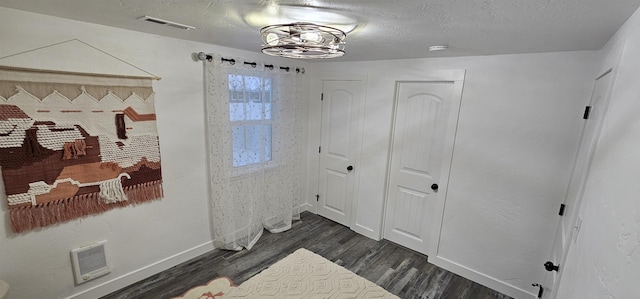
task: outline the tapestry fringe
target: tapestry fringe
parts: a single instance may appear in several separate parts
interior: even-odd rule
[[[127,197],[123,189],[120,177],[100,183],[100,197],[105,203],[110,204],[117,202],[126,201]]]
[[[14,208],[9,209],[12,232],[17,233],[21,233],[27,231],[61,222],[65,222],[80,217],[103,212],[118,207],[142,203],[148,201],[163,198],[162,180],[160,181],[149,182],[137,185],[125,187],[124,192],[128,198],[127,200],[111,203],[105,203],[99,192],[79,195],[72,197],[35,206],[30,206]]]

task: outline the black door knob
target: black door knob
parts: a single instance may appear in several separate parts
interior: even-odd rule
[[[431,187],[432,190],[437,191],[439,187],[438,184],[432,184]]]
[[[551,272],[552,271],[558,271],[559,269],[559,265],[554,265],[551,261],[547,261],[544,265],[544,266],[546,270]]]
[[[349,171],[352,171],[354,167],[350,165],[347,167],[348,172]]]

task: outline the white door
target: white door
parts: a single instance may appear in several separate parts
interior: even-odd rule
[[[445,196],[452,148],[453,139],[461,98],[461,81],[425,81],[421,82],[397,82],[396,91],[396,106],[387,194],[384,231],[384,238],[422,253],[429,254],[432,216],[436,200]]]
[[[363,99],[361,81],[323,81],[321,141],[320,156],[320,164],[318,204],[318,213],[322,216],[337,222],[350,227],[352,206],[354,201],[355,171],[357,171],[356,158],[360,151],[360,144],[362,125],[363,120],[361,115],[363,107],[362,103]]]
[[[596,78],[589,106],[588,117],[585,121],[580,143],[574,164],[572,175],[566,194],[564,201],[564,214],[560,218],[560,223],[556,235],[552,251],[549,257],[549,262],[554,265],[559,265],[559,271],[549,271],[545,277],[543,298],[554,298],[557,291],[555,287],[557,284],[570,244],[575,237],[579,228],[580,222],[577,216],[584,190],[584,185],[587,181],[589,170],[594,152],[595,152],[605,110],[608,105],[613,76],[612,71],[610,70]]]

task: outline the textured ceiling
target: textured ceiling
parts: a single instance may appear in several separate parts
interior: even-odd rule
[[[1,6],[138,31],[259,52],[261,43],[259,28],[270,23],[305,21],[338,25],[353,20],[357,26],[347,37],[346,55],[335,60],[344,61],[478,55],[528,53],[600,49],[612,35],[640,5],[640,0],[419,0],[170,0],[0,0]],[[188,31],[146,22],[136,19],[145,15],[151,16],[197,27]],[[450,50],[443,52],[427,52],[428,45],[449,44]],[[339,13],[344,17],[338,18],[330,13]]]

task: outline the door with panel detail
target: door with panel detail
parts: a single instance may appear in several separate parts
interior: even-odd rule
[[[447,175],[450,164],[450,153],[445,155],[445,150],[453,150],[445,147],[447,136],[453,132],[446,127],[456,124],[460,100],[459,88],[456,88],[456,81],[422,81],[418,82],[396,82],[395,117],[387,193],[387,202],[385,215],[384,238],[422,253],[429,254],[432,216],[438,196],[445,192]],[[452,113],[456,122],[450,123]]]
[[[572,174],[563,203],[565,206],[562,214],[548,261],[540,261],[540,270],[544,269],[543,264],[548,262],[552,265],[558,265],[558,270],[547,270],[543,284],[543,292],[541,298],[555,298],[557,293],[557,285],[561,274],[563,270],[570,244],[576,240],[581,224],[578,214],[589,173],[592,159],[595,153],[605,114],[609,101],[613,84],[613,70],[611,68],[595,79],[594,85],[589,105],[583,117],[585,121],[579,146],[574,163]]]
[[[354,197],[355,173],[357,171],[356,158],[360,150],[360,138],[362,123],[361,111],[363,98],[362,93],[361,81],[323,81],[322,116],[319,186],[318,213],[322,216],[350,227],[351,213]]]

